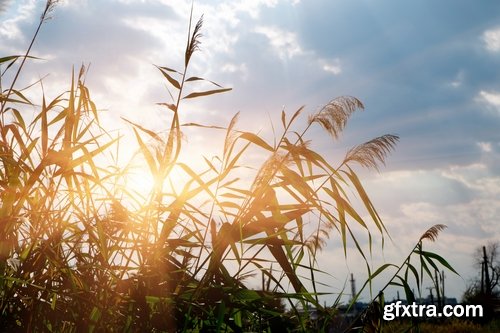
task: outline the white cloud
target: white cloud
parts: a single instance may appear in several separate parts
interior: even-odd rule
[[[342,69],[340,65],[340,60],[337,58],[336,58],[331,61],[324,61],[326,60],[320,61],[322,65],[322,69],[326,72],[336,75],[340,74],[342,71]]]
[[[231,23],[233,27],[239,23],[241,12],[249,16],[253,19],[258,19],[261,11],[263,8],[273,8],[278,4],[278,0],[240,0],[238,1],[217,1],[214,3],[195,3],[194,10],[197,12],[205,13],[206,17],[214,18],[213,17],[217,16],[217,19],[223,19]],[[191,3],[184,1],[160,0],[161,3],[172,7],[177,13],[181,14],[181,17],[186,17],[189,13],[191,9]]]
[[[169,31],[169,27],[165,23],[165,22],[160,19],[151,17],[143,17],[139,16],[137,17],[126,17],[122,19],[122,22],[131,28],[147,32],[154,36],[158,38],[163,39],[168,35]]]
[[[500,27],[494,29],[485,31],[482,38],[486,45],[486,49],[492,52],[499,52],[500,50]]]
[[[490,142],[478,142],[477,144],[481,150],[483,152],[487,153],[492,152],[492,147]]]
[[[454,80],[450,82],[450,84],[453,88],[457,88],[461,86],[463,84],[465,75],[463,70],[460,70],[455,77],[455,79]]]
[[[297,55],[304,53],[298,42],[296,34],[288,31],[285,31],[277,27],[261,26],[255,29],[255,32],[262,34],[268,38],[270,44],[282,60],[290,59]]]
[[[435,212],[432,204],[424,202],[416,202],[414,203],[410,203],[401,205],[400,209],[403,214],[408,218],[410,218],[414,220],[425,221],[425,223],[431,225],[436,224],[441,222],[441,216]]]
[[[500,93],[494,92],[480,91],[479,96],[479,100],[485,102],[499,111],[500,111]]]
[[[244,81],[248,76],[248,69],[246,64],[244,63],[238,65],[233,63],[226,63],[221,67],[222,72],[231,73],[236,73],[240,74],[241,77]]]
[[[275,0],[243,0],[236,3],[235,3],[233,8],[237,9],[240,11],[247,12],[253,19],[258,18],[260,11],[260,7],[262,6],[271,7],[275,7],[279,1]]]
[[[486,164],[476,163],[471,165],[463,166],[451,166],[448,168],[441,171],[440,173],[442,177],[456,181],[464,185],[467,189],[471,190],[484,191],[483,185],[485,185],[478,181],[481,179],[487,179],[487,172],[488,170]]]
[[[19,28],[19,24],[25,21],[32,19],[36,15],[34,15],[36,8],[36,1],[30,0],[31,1],[26,1],[18,7],[17,11],[14,16],[10,18],[3,21],[0,25],[0,36],[4,37],[11,40],[18,39],[23,39],[24,35]]]

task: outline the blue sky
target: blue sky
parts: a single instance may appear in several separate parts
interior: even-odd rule
[[[248,1],[199,0],[194,5],[194,19],[204,14],[203,38],[200,52],[195,55],[191,73],[207,78],[234,89],[230,93],[204,99],[188,105],[181,121],[225,125],[236,112],[241,111],[240,128],[271,134],[270,118],[277,123],[282,107],[291,112],[305,104],[310,114],[336,96],[352,95],[362,100],[367,110],[352,117],[342,138],[334,144],[318,129],[312,134],[325,155],[343,154],[349,147],[386,133],[399,134],[401,141],[379,173],[362,172],[364,181],[395,242],[387,244],[383,255],[374,255],[374,266],[385,262],[400,262],[425,230],[437,222],[447,224],[448,228],[430,248],[442,254],[462,275],[462,279],[448,274],[447,289],[451,296],[460,297],[468,280],[474,276],[472,253],[476,247],[491,240],[500,240],[500,41],[500,4],[497,0],[469,1],[454,0],[438,1],[326,1],[270,0]],[[87,81],[99,107],[107,110],[105,120],[114,128],[126,127],[120,115],[161,131],[169,123],[166,113],[154,104],[168,98],[160,75],[152,64],[181,68],[191,1],[74,0],[60,2],[49,21],[43,27],[32,53],[46,60],[30,63],[21,78],[20,86],[50,74],[44,81],[47,93],[65,90],[73,66],[92,63]],[[0,55],[18,54],[25,50],[37,23],[44,1],[22,0],[17,1],[1,0],[0,5]],[[330,283],[340,288],[351,270],[360,284],[366,274],[353,257],[345,262],[334,235],[319,264],[335,278]],[[188,138],[191,145],[202,149],[208,138],[197,132]]]

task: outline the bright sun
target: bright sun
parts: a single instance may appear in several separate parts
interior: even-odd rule
[[[148,198],[154,189],[155,185],[155,180],[153,176],[146,166],[139,166],[130,170],[127,175],[126,188],[133,193],[137,194],[144,198]],[[180,166],[175,166],[170,172],[164,183],[163,192],[179,192],[184,186],[189,179],[189,177]]]
[[[127,176],[127,184],[126,186],[128,190],[138,194],[145,198],[153,191],[155,183],[154,178],[151,174],[147,169],[142,167],[143,168],[136,168],[130,171]]]

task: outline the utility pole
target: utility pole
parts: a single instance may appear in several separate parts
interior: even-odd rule
[[[484,261],[482,262],[481,263],[481,290],[480,288],[481,295],[484,295],[485,291],[484,286],[484,273],[485,269],[484,265]]]
[[[485,246],[483,246],[483,262],[484,268],[485,286],[485,290],[486,294],[490,295],[492,291],[491,288],[491,284],[489,276],[488,261],[488,259]]]
[[[428,289],[430,294],[430,298],[431,304],[434,304],[434,299],[432,291],[434,288],[435,287],[429,287],[425,288]]]
[[[354,300],[356,296],[356,290],[355,281],[353,275],[353,273],[351,273],[351,278],[350,280],[351,286],[352,300]]]

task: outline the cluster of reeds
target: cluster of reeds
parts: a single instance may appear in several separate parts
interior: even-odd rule
[[[371,241],[373,231],[384,238],[386,230],[352,165],[377,168],[398,141],[398,136],[384,135],[351,149],[339,165],[333,165],[323,156],[312,149],[307,135],[311,126],[321,126],[335,139],[343,130],[350,115],[364,106],[358,99],[348,96],[336,98],[308,118],[301,132],[294,131],[304,111],[302,107],[291,115],[281,114],[281,133],[271,144],[255,133],[238,130],[236,115],[227,127],[181,124],[179,111],[184,101],[229,91],[214,82],[188,74],[189,61],[200,45],[201,18],[188,34],[184,67],[181,71],[161,66],[157,67],[173,91],[172,100],[161,104],[173,114],[167,133],[150,130],[131,120],[126,120],[135,135],[138,151],[155,183],[148,195],[140,196],[125,185],[130,166],[109,165],[106,158],[119,152],[119,138],[112,137],[101,125],[97,108],[85,83],[86,68],[72,75],[67,91],[50,100],[44,96],[38,105],[24,96],[23,89],[16,89],[15,82],[29,53],[1,58],[2,77],[17,64],[18,69],[7,89],[1,88],[0,151],[0,327],[11,331],[98,332],[195,331],[270,331],[277,327],[290,330],[327,329],[327,323],[312,323],[304,310],[313,307],[328,314],[318,300],[316,255],[332,232],[338,232],[345,252],[350,238],[361,253],[366,258],[353,230],[355,224],[366,231]],[[199,126],[208,131],[225,131],[219,156],[204,158],[205,166],[194,166],[182,159],[182,126]],[[245,153],[257,148],[264,157],[260,166],[246,166],[243,161]],[[423,276],[410,264],[409,257],[401,267],[408,267],[401,284],[407,291],[408,272],[413,273],[419,282]],[[352,206],[353,192],[366,210],[363,214]],[[262,290],[250,289],[248,281],[262,280]],[[54,3],[49,0],[39,25],[44,22]],[[202,91],[192,90],[202,81],[214,88]],[[437,259],[419,247],[413,251],[422,257]],[[368,283],[390,265],[385,265],[370,275]],[[181,184],[171,176],[174,171],[183,175]],[[35,114],[31,121],[25,110]]]

